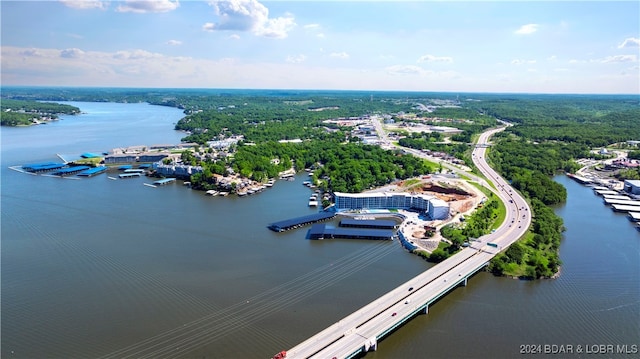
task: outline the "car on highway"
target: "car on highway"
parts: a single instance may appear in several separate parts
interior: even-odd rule
[[[398,314],[395,312],[391,314],[393,315],[391,316],[395,316]]]
[[[410,291],[411,291],[415,288],[411,287],[407,290]]]

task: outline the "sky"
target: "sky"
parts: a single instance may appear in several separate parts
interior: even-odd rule
[[[295,89],[526,93],[640,94],[640,1],[584,1],[378,1],[138,0],[114,1],[86,0],[12,1],[0,0],[1,25],[1,64],[0,83],[4,86],[65,86],[187,88]]]

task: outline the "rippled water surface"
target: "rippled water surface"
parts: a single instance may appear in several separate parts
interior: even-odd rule
[[[2,128],[2,238],[2,358],[88,358],[92,357],[135,358],[177,357],[238,358],[264,358],[296,344],[429,267],[427,263],[407,253],[395,242],[346,240],[306,241],[304,229],[278,234],[265,228],[271,222],[313,212],[307,207],[308,189],[301,185],[304,175],[292,182],[278,181],[274,187],[253,197],[210,197],[177,184],[153,188],[142,185],[150,179],[111,180],[104,174],[89,179],[71,180],[28,175],[9,170],[8,166],[57,159],[55,155],[105,151],[115,147],[178,142],[184,134],[172,130],[182,115],[178,109],[140,104],[74,103],[86,113],[36,128]],[[379,350],[366,356],[383,358],[450,357],[518,357],[520,344],[638,344],[640,316],[640,237],[623,215],[613,213],[588,189],[559,176],[569,192],[568,204],[557,209],[568,227],[561,248],[562,276],[555,280],[529,282],[500,278],[482,272],[435,304],[427,315],[419,316],[380,343]]]

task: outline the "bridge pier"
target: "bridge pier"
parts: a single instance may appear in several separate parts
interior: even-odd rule
[[[377,349],[377,341],[374,337],[373,339],[368,339],[368,340],[365,344],[365,351],[376,351]]]
[[[428,305],[427,303],[421,311],[421,314],[428,314]]]

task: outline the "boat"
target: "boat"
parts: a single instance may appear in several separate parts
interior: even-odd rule
[[[216,196],[220,193],[219,192],[215,190],[210,190],[206,191],[206,193],[207,195]]]

